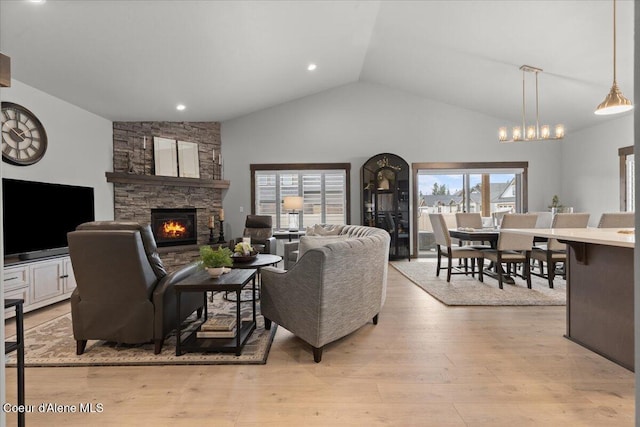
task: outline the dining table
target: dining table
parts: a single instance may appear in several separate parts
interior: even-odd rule
[[[461,227],[457,228],[452,228],[448,230],[451,238],[467,242],[488,242],[491,248],[495,249],[497,246],[497,242],[500,234],[500,230],[496,228],[483,228],[479,229]],[[498,274],[492,262],[488,267],[484,269],[483,274],[498,280]],[[511,276],[505,275],[503,278],[503,282],[509,284],[515,284],[515,280]]]
[[[463,241],[485,241],[490,243],[491,247],[495,249],[499,236],[499,230],[495,228],[481,228],[483,229],[465,228],[461,227],[459,228],[455,228],[449,229],[449,233],[452,238],[457,239]]]

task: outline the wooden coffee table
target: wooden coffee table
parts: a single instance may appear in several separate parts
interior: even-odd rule
[[[200,326],[191,332],[183,340],[180,320],[177,321],[176,332],[176,356],[180,356],[184,352],[234,352],[237,356],[241,355],[242,349],[256,326],[256,269],[234,269],[218,278],[213,278],[204,270],[198,272],[175,284],[177,311],[177,319],[181,319],[180,304],[182,292],[202,292],[206,303],[206,293],[222,291],[236,293],[236,317],[237,325],[242,325],[237,328],[235,338],[197,338],[196,333]],[[241,321],[240,298],[241,292],[250,281],[252,285],[252,299],[248,301],[252,303],[252,320]],[[207,320],[207,310],[205,309],[202,324]]]

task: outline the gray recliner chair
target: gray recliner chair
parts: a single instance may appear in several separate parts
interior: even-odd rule
[[[250,237],[252,245],[257,252],[267,254],[276,254],[276,239],[273,235],[272,222],[272,217],[269,215],[247,215],[245,223],[245,227],[243,233],[243,237]],[[230,247],[233,251],[234,246],[239,242],[243,242],[241,237],[234,240],[230,241]]]
[[[174,284],[197,271],[198,263],[193,263],[171,273],[167,273],[158,254],[156,243],[149,225],[143,225],[136,222],[96,221],[79,225],[75,231],[68,233],[69,252],[77,285],[71,297],[71,308],[73,331],[77,346],[76,351],[79,356],[84,352],[88,340],[102,340],[130,344],[135,344],[153,341],[155,354],[160,353],[165,338],[176,326],[178,320]],[[185,293],[181,300],[182,321],[196,310],[199,318],[206,303],[204,294]]]

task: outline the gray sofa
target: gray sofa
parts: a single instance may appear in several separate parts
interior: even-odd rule
[[[288,330],[312,346],[315,362],[320,362],[324,346],[355,331],[368,322],[377,323],[379,313],[385,301],[390,237],[386,231],[378,228],[352,225],[343,226],[337,236],[330,236],[331,242],[321,246],[324,237],[301,237],[300,248],[310,246],[289,270],[268,267],[262,268],[261,311],[265,319],[265,327],[269,329],[272,321]]]

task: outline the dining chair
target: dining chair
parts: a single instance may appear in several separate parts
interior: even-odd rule
[[[500,226],[504,216],[510,212],[511,211],[497,211],[491,213],[494,223],[494,225],[498,227]]]
[[[635,225],[635,212],[615,212],[613,213],[603,213],[600,218],[598,225],[598,228],[633,228]]]
[[[538,246],[534,247],[531,254],[531,259],[540,263],[540,274],[533,272],[534,275],[548,279],[549,288],[553,288],[553,282],[556,275],[556,264],[566,262],[566,244],[560,242],[556,239],[548,239],[546,245]],[[590,213],[557,213],[553,218],[551,228],[586,228],[590,217]],[[567,275],[564,268],[561,273],[563,278]],[[545,262],[547,267],[547,274],[544,273],[544,266]]]
[[[464,228],[481,229],[483,228],[482,219],[481,213],[477,212],[473,213],[463,212],[456,212],[455,215],[456,223],[458,228]],[[468,241],[464,242],[460,241],[459,246],[465,246],[480,250],[492,248],[490,245],[483,241]],[[464,263],[465,269],[467,266],[467,259],[464,259]]]
[[[458,227],[479,229],[482,228],[482,217],[480,212],[476,213],[458,212],[454,214],[456,218],[456,223]]]
[[[458,226],[455,213],[449,213],[442,213],[442,215],[445,221],[447,228],[454,228],[458,227]]]
[[[553,214],[550,212],[534,212],[538,215],[535,228],[540,228],[547,229],[552,227],[553,221]]]
[[[471,271],[472,277],[475,277],[476,260],[478,260],[478,275],[480,282],[483,282],[483,252],[475,248],[464,246],[454,246],[452,245],[448,227],[443,214],[431,213],[429,216],[432,226],[436,243],[437,259],[437,263],[436,276],[439,276],[440,270],[447,269],[447,282],[450,282],[452,274],[469,274],[465,265],[465,271],[452,272],[452,261],[454,258],[459,259],[471,259]],[[447,259],[447,266],[443,268],[441,259],[445,255]]]
[[[510,274],[512,265],[521,264],[523,267],[521,277],[526,280],[527,287],[531,289],[530,259],[533,243],[533,236],[523,235],[508,231],[508,229],[521,229],[534,228],[537,220],[537,215],[532,213],[527,214],[505,214],[502,220],[501,227],[497,243],[495,248],[482,250],[485,259],[492,261],[495,267],[498,278],[499,288],[503,290],[503,283],[505,274],[504,263],[507,269],[506,274]],[[517,271],[514,267],[514,273],[517,274]]]

